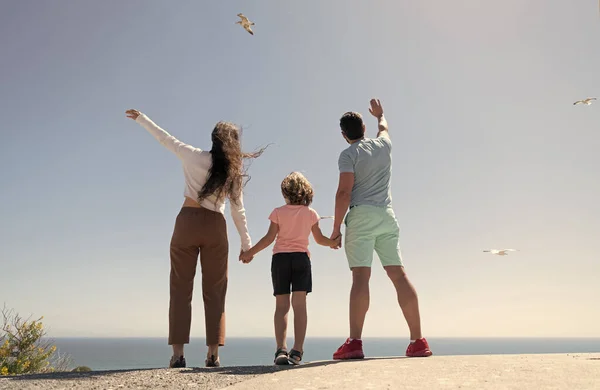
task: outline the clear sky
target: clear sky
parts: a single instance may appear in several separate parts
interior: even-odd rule
[[[377,1],[340,0],[268,1],[52,1],[3,1],[0,10],[0,301],[24,314],[44,315],[52,336],[167,336],[169,243],[175,218],[183,200],[183,177],[179,161],[123,112],[136,107],[181,140],[202,148],[210,148],[210,130],[219,119],[244,124],[243,145],[250,150],[273,141],[275,145],[251,166],[245,197],[250,231],[255,243],[266,232],[270,210],[284,203],[278,187],[284,176],[295,169],[304,172],[316,189],[314,208],[323,215],[332,215],[338,175],[336,158],[346,145],[339,132],[339,116],[350,109],[365,113],[369,134],[376,134],[375,120],[367,116],[370,97],[382,99],[394,144],[393,199],[401,227],[401,245],[407,270],[419,292],[425,336],[600,336],[600,266],[597,241],[600,234],[600,130],[600,105],[572,106],[573,101],[600,93],[600,22],[596,1],[520,0],[488,1],[462,0]],[[272,336],[273,299],[270,278],[270,250],[263,251],[249,266],[237,262],[239,239],[228,214],[231,251],[227,311],[229,336]],[[312,245],[314,290],[309,296],[309,336],[347,336],[348,299],[351,277],[343,252]],[[370,309],[364,336],[409,336],[391,285],[375,259]],[[202,291],[195,289],[193,336],[204,336]],[[235,24],[240,11],[256,22],[254,37]],[[502,258],[481,252],[487,248],[512,247],[521,251]],[[332,221],[323,221],[322,230],[330,233]]]

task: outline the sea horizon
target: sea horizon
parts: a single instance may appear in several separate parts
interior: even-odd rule
[[[550,339],[573,340],[577,339],[596,340],[600,340],[600,336],[596,337],[576,336],[578,337],[554,336],[466,336],[462,337],[446,336],[427,336],[426,339],[501,339]],[[167,335],[163,336],[45,336],[45,339],[53,340],[64,339],[167,339]],[[236,339],[274,339],[274,336],[252,336],[248,337],[244,336],[227,336],[227,340]],[[362,339],[408,339],[407,336],[374,336],[372,337],[366,337]],[[337,336],[312,336],[306,338],[315,339],[330,339],[337,338]],[[190,337],[190,340],[204,340],[204,337]],[[338,336],[345,339],[348,336]],[[293,337],[288,337],[288,340],[293,340]]]
[[[61,353],[71,355],[74,366],[89,366],[93,371],[104,370],[142,369],[166,367],[172,352],[165,337],[101,337],[80,336],[76,337],[50,337]],[[435,356],[462,355],[534,354],[571,353],[600,353],[600,337],[428,337],[429,343]],[[220,348],[220,357],[223,366],[252,366],[273,364],[273,355],[275,351],[275,342],[273,337],[228,337],[225,346]],[[408,342],[407,337],[363,337],[365,356],[370,357],[380,357],[403,356]],[[332,354],[344,341],[346,337],[311,337],[306,339],[304,347],[304,362],[332,359]],[[190,344],[186,345],[185,354],[189,367],[203,366],[206,350],[204,338],[190,338]],[[293,339],[288,337],[288,348],[292,347]]]

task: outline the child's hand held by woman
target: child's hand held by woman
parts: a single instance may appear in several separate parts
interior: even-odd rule
[[[250,263],[253,259],[254,256],[248,251],[244,252],[242,251],[240,255],[239,260],[246,264]]]

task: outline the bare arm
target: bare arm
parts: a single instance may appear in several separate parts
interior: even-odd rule
[[[387,121],[384,116],[383,113],[378,119],[378,130],[377,137],[381,137],[381,136],[389,138],[388,126]]]
[[[335,240],[341,235],[341,225],[348,209],[350,205],[352,189],[354,184],[354,173],[350,172],[341,172],[340,174],[338,187],[335,200],[335,212],[333,232],[331,238]]]
[[[272,244],[275,239],[276,239],[279,229],[277,224],[271,221],[268,231],[265,236],[258,241],[254,246],[243,254],[247,256],[252,257]]]
[[[378,119],[378,130],[377,137],[385,137],[389,138],[388,127],[387,120],[385,119],[383,109],[379,99],[370,99],[370,106],[369,111],[372,115]]]
[[[319,225],[318,222],[317,223],[313,225],[311,230],[315,241],[318,244],[324,246],[332,247],[336,247],[337,246],[337,242],[323,235]]]

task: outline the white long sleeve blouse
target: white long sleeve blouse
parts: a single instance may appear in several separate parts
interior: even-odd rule
[[[176,155],[181,160],[183,168],[185,183],[184,196],[196,200],[198,193],[203,187],[207,180],[209,170],[212,164],[212,158],[211,153],[181,142],[156,124],[144,114],[140,114],[136,121],[158,140],[165,147]],[[246,251],[252,247],[252,243],[248,230],[242,193],[237,202],[230,201],[230,212],[237,230],[240,236],[242,249]],[[204,199],[200,204],[204,208],[224,214],[225,210],[225,199],[217,201],[216,196],[212,195]]]

